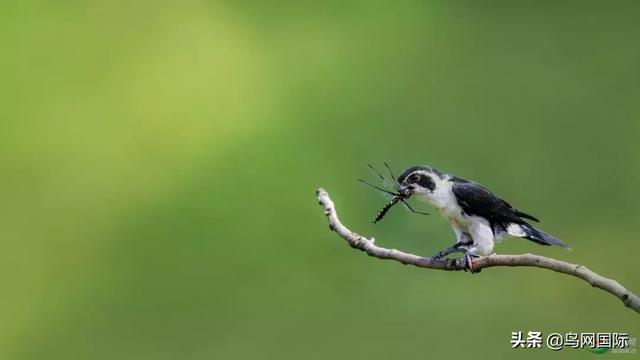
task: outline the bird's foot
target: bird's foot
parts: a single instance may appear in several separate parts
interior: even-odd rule
[[[463,266],[466,272],[468,269],[472,274],[474,273],[478,273],[482,270],[480,269],[475,270],[473,263],[473,259],[475,258],[479,258],[479,256],[471,253],[467,252],[462,259],[463,261]]]
[[[448,255],[455,253],[466,253],[467,249],[462,246],[464,246],[468,245],[465,243],[457,243],[445,249],[440,251],[432,256],[433,259],[441,259],[447,256]]]
[[[446,256],[452,252],[450,252],[451,248],[452,247],[450,247],[443,250],[442,250],[431,256],[431,258],[436,259],[440,259]]]

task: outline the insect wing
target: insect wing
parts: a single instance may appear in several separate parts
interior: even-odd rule
[[[367,164],[370,170],[378,180],[380,184],[384,188],[394,192],[396,191],[396,185],[395,181],[391,180],[388,179],[384,176],[376,169],[370,164]]]

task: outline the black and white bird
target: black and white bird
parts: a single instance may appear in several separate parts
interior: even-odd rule
[[[495,242],[508,237],[515,237],[524,238],[542,245],[556,245],[570,250],[569,246],[557,238],[538,229],[528,223],[528,221],[540,222],[535,217],[515,208],[504,200],[495,195],[478,183],[443,173],[429,166],[415,166],[404,170],[397,180],[400,187],[398,194],[404,194],[405,199],[413,195],[427,202],[439,212],[451,225],[456,237],[456,244],[438,253],[435,257],[440,258],[455,252],[461,252],[465,254],[465,264],[473,271],[471,258],[493,254]]]

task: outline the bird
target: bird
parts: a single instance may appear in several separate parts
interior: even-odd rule
[[[423,165],[409,167],[398,176],[399,194],[403,194],[404,199],[413,196],[428,203],[451,225],[456,238],[455,244],[435,254],[433,258],[442,258],[450,254],[458,252],[463,253],[464,265],[473,272],[473,258],[493,254],[495,242],[510,237],[522,238],[530,240],[538,244],[548,246],[553,245],[572,250],[567,244],[559,239],[531,225],[530,222],[540,222],[537,218],[514,207],[506,201],[495,195],[479,183],[444,173],[430,166]]]

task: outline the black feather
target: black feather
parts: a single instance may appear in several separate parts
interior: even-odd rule
[[[514,209],[516,214],[517,215],[522,218],[528,219],[536,222],[540,222],[540,220],[533,216],[516,209]]]
[[[456,178],[452,187],[452,191],[461,207],[464,212],[469,215],[479,216],[488,220],[492,225],[510,223],[526,223],[522,218],[538,221],[535,217],[518,210],[511,206],[509,203],[493,194],[489,190],[478,184],[460,178]]]
[[[546,233],[541,230],[534,227],[528,224],[522,224],[521,227],[526,234],[525,238],[535,242],[539,244],[549,246],[553,245],[561,247],[571,251],[571,248],[565,243],[552,235]]]

